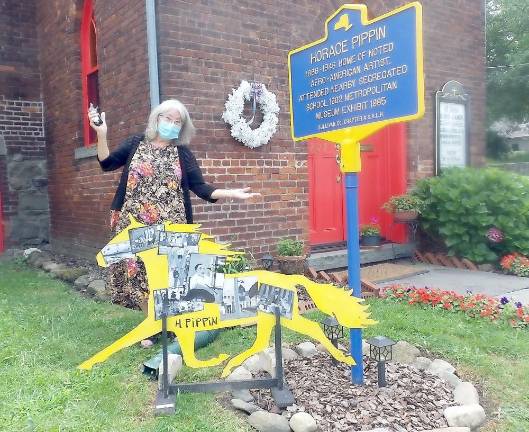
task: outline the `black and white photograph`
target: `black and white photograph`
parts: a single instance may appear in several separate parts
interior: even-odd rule
[[[193,253],[189,255],[189,260],[187,272],[187,282],[185,288],[184,300],[190,300],[195,299],[210,303],[216,302],[220,302],[222,297],[222,287],[216,285],[217,271],[218,267],[225,263],[225,257],[221,256],[205,254]]]
[[[178,248],[186,248],[188,253],[198,253],[198,246],[200,238],[200,233],[170,232],[172,231],[162,231],[159,235],[159,245],[158,254],[170,254],[171,249]]]
[[[224,279],[222,295],[222,300],[220,304],[221,313],[221,317],[224,316],[228,318],[238,318],[240,317],[255,316],[258,302],[258,284],[257,277],[243,277],[241,278],[228,278]]]
[[[162,318],[163,314],[163,306],[164,298],[167,298],[168,304],[167,317],[174,316],[184,313],[203,310],[204,306],[203,302],[195,300],[190,301],[180,300],[178,290],[169,288],[169,289],[154,290],[154,303],[155,319],[158,320]]]
[[[292,315],[294,295],[293,291],[266,284],[261,284],[259,288],[258,299],[258,310],[270,313],[275,313],[275,306],[278,306],[280,314],[285,317],[291,319]]]
[[[134,258],[135,256],[131,251],[130,241],[126,241],[124,242],[109,244],[104,247],[101,252],[104,258],[107,265],[111,265],[120,261],[127,258]]]
[[[130,249],[133,254],[147,250],[157,246],[159,239],[159,233],[164,230],[164,224],[158,224],[129,230]]]

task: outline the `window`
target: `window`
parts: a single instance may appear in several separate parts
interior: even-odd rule
[[[86,114],[90,102],[95,106],[99,106],[99,95],[98,72],[99,69],[97,51],[97,31],[94,18],[92,0],[85,0],[81,25],[81,69],[82,73],[83,123],[83,134],[85,147],[96,142],[96,133],[90,126]]]

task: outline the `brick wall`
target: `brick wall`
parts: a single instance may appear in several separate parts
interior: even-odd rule
[[[0,32],[2,39],[0,46],[0,189],[6,226],[6,247],[31,243],[38,244],[48,239],[47,193],[43,181],[46,175],[45,148],[45,139],[43,125],[43,105],[41,99],[41,83],[38,56],[38,44],[35,14],[35,2],[31,0],[22,2],[14,0],[0,0]],[[38,182],[38,188],[33,180]],[[32,229],[27,228],[32,225]]]
[[[211,205],[195,201],[196,218],[208,230],[231,242],[236,247],[244,247],[258,255],[269,250],[279,237],[287,236],[308,237],[308,192],[306,147],[303,143],[293,144],[289,132],[287,51],[322,37],[324,20],[344,2],[332,1],[293,2],[281,1],[237,1],[211,0],[206,8],[202,3],[161,0],[159,10],[159,32],[162,98],[176,97],[187,104],[199,132],[191,146],[201,160],[206,178],[219,187],[250,186],[264,195],[263,199],[251,204],[227,203]],[[414,183],[415,179],[434,174],[434,115],[435,93],[447,80],[454,79],[463,83],[471,97],[472,159],[474,163],[481,163],[484,146],[484,114],[485,96],[483,14],[483,2],[479,0],[466,1],[454,0],[445,1],[425,0],[424,5],[426,102],[425,118],[409,126],[409,182]],[[226,98],[233,87],[237,87],[242,79],[261,81],[276,94],[281,108],[279,130],[268,144],[256,150],[248,149],[232,140],[228,127],[220,118]],[[408,2],[404,1],[379,0],[368,3],[370,17],[376,17]]]
[[[439,2],[435,0],[422,0],[423,13],[425,84],[425,114],[423,119],[409,124],[409,183],[413,184],[417,179],[433,175],[435,170],[435,95],[448,80],[455,80],[461,82],[470,96],[470,156],[472,165],[482,165],[485,160],[485,115],[486,103],[484,9],[484,2],[480,0],[454,0]]]
[[[43,94],[46,113],[46,126],[50,172],[50,205],[52,213],[51,234],[53,247],[61,251],[93,257],[94,252],[105,243],[109,234],[107,227],[110,204],[119,178],[119,173],[102,173],[94,156],[80,159],[76,159],[74,150],[84,148],[82,129],[85,109],[82,104],[80,49],[80,28],[83,6],[83,0],[55,0],[51,2],[39,2],[37,9],[41,66],[43,77]],[[146,35],[145,4],[144,0],[94,0],[94,7],[98,34],[97,45],[98,50],[100,105],[106,113],[109,127],[109,145],[113,149],[128,135],[142,131],[149,111],[147,46]]]
[[[203,223],[205,229],[258,255],[268,251],[278,238],[285,236],[308,237],[308,190],[306,145],[292,143],[289,130],[287,56],[289,50],[321,37],[325,18],[345,2],[333,1],[288,2],[283,0],[212,0],[205,2],[158,0],[160,71],[162,99],[176,97],[187,105],[199,132],[190,146],[201,162],[207,180],[219,187],[251,186],[263,194],[263,199],[247,204],[225,202],[210,205],[195,198],[194,205],[196,220]],[[52,241],[57,248],[90,256],[106,240],[108,211],[120,173],[101,173],[95,158],[75,159],[75,149],[83,147],[79,36],[82,0],[52,0],[37,3],[37,26],[40,39],[40,59],[50,174],[50,202],[52,213]],[[474,164],[482,161],[484,150],[484,108],[485,104],[483,2],[479,0],[424,0],[426,111],[425,118],[409,125],[409,182],[433,173],[434,149],[434,114],[435,92],[449,79],[460,80],[471,96],[471,153]],[[101,105],[108,115],[110,147],[114,149],[123,137],[143,130],[149,110],[148,67],[146,41],[145,3],[141,0],[95,0],[98,44]],[[221,116],[227,96],[243,79],[261,81],[276,95],[281,108],[278,131],[267,145],[253,151],[234,141]],[[368,3],[370,16],[377,16],[406,3],[400,0],[375,0]]]

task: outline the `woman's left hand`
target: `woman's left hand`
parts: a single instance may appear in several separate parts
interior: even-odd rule
[[[245,187],[247,188],[235,189],[229,189],[230,194],[230,198],[235,199],[246,200],[254,197],[261,196],[261,194],[259,193],[254,193],[250,192],[251,188],[249,187]]]

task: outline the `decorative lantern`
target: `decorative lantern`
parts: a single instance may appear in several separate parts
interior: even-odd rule
[[[323,330],[325,335],[337,349],[338,345],[338,339],[344,337],[344,330],[343,325],[342,327],[334,316],[328,316],[323,322]],[[332,361],[336,366],[337,362],[332,356]]]
[[[387,384],[385,377],[385,362],[392,360],[392,347],[396,342],[386,337],[382,336],[376,336],[366,341],[370,348],[370,353],[369,355],[370,359],[377,361],[378,371],[378,387],[385,387]]]
[[[274,262],[274,258],[269,254],[265,254],[261,259],[263,266],[265,270],[270,270],[272,267]]]

